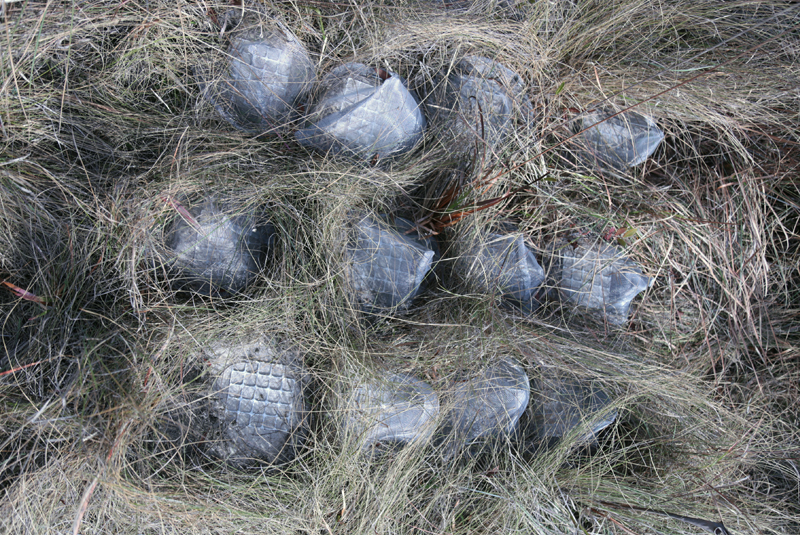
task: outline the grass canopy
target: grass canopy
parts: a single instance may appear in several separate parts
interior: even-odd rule
[[[797,327],[800,307],[800,5],[789,0],[439,1],[201,0],[51,1],[0,1],[0,526],[5,533],[140,534],[388,533],[691,534],[722,528],[735,533],[800,533],[800,332]],[[424,405],[434,427],[444,425],[466,384],[501,361],[525,371],[531,402],[516,429],[505,429],[475,455],[447,456],[435,431],[377,455],[362,449],[363,437],[341,425],[355,382],[400,377],[437,399]],[[216,455],[220,424],[213,385],[221,346],[254,336],[297,357],[303,376],[303,440],[287,463],[231,465]],[[465,236],[483,236],[513,227],[515,248],[546,265],[554,245],[612,247],[638,269],[643,282],[626,317],[614,320],[558,297],[548,276],[528,308],[513,306],[485,275],[478,286],[463,274]],[[360,63],[375,95],[389,83],[427,114],[427,129],[400,153],[367,160],[303,147],[293,133],[308,126],[324,75],[347,63]],[[353,220],[368,216],[385,222],[405,221],[397,237],[416,231],[429,256],[403,311],[364,317],[348,279]],[[277,31],[302,54],[303,88],[293,92],[280,128],[237,129],[217,99],[242,89],[231,81],[237,37]],[[198,241],[228,239],[247,276],[224,292],[198,292],[175,272],[206,245],[170,249],[170,234],[180,226]],[[552,383],[589,393],[604,412],[572,413],[574,424],[529,442]],[[625,158],[590,156],[602,147],[586,117],[647,130],[649,149]],[[208,221],[197,210],[210,198],[225,210]],[[253,262],[247,244],[261,226],[268,229]],[[224,270],[230,255],[220,254],[213,269]],[[358,84],[334,94],[350,99]],[[208,87],[227,88],[210,99]]]

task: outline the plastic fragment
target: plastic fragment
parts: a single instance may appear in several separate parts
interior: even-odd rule
[[[588,165],[621,171],[642,164],[653,153],[664,138],[664,134],[658,127],[652,118],[630,111],[612,117],[613,111],[602,109],[584,115],[574,123],[578,131],[589,128],[576,138],[579,157]]]
[[[295,136],[300,144],[327,153],[337,154],[345,153],[367,161],[386,158],[402,154],[412,149],[422,138],[426,123],[417,100],[408,90],[404,81],[399,75],[392,73],[384,80],[376,70],[359,63],[348,63],[334,69],[324,77],[320,85],[320,96],[310,113],[311,126],[296,132]]]
[[[431,268],[436,256],[436,251],[432,239],[423,239],[414,234],[405,234],[386,223],[368,216],[364,216],[355,221],[351,229],[351,237],[345,254],[347,263],[346,276],[357,306],[365,313],[378,315],[398,313],[408,307],[413,299],[422,291],[425,278]],[[410,222],[397,218],[395,223],[402,228],[408,228],[412,226]]]
[[[178,212],[166,237],[169,264],[177,274],[177,283],[181,286],[187,286],[202,294],[224,296],[237,293],[253,282],[265,264],[275,239],[274,227],[254,213],[236,213],[223,203],[218,203],[211,197],[188,210],[189,217],[183,214],[186,210]]]
[[[499,294],[504,301],[518,307],[528,314],[539,308],[540,304],[535,295],[545,279],[544,271],[537,261],[534,254],[527,246],[521,233],[511,232],[509,233],[489,233],[476,236],[470,245],[456,260],[456,269],[474,291],[489,294]]]
[[[280,350],[263,339],[253,341],[215,346],[211,353],[213,368],[223,368],[212,384],[212,413],[219,421],[219,426],[210,433],[215,437],[209,442],[209,452],[235,466],[247,466],[258,463],[278,463],[290,461],[305,440],[308,422],[308,407],[304,398],[306,375],[300,356],[294,350]]]
[[[449,404],[449,409],[440,433],[439,443],[443,444],[445,458],[453,458],[462,453],[473,456],[478,454],[486,447],[512,437],[518,429],[520,418],[525,411],[530,398],[530,383],[527,375],[520,365],[509,359],[503,359],[483,370],[478,376],[456,386]]]
[[[341,428],[346,434],[356,434],[363,451],[381,452],[393,450],[432,435],[432,423],[439,411],[438,397],[427,383],[408,375],[391,373],[384,378],[360,381],[354,386],[348,396],[344,410],[345,418]]]
[[[241,130],[257,133],[280,130],[298,116],[298,107],[303,104],[315,78],[315,69],[307,50],[301,41],[287,29],[258,27],[242,31],[232,38],[228,51],[229,65],[227,79],[216,81],[210,85],[206,93],[220,115],[229,123]]]
[[[609,323],[619,325],[627,321],[630,305],[634,297],[649,287],[651,279],[643,275],[641,268],[633,261],[625,257],[617,247],[600,243],[591,245],[581,240],[576,243],[563,245],[555,251],[551,260],[550,274],[562,298],[575,305],[602,312]]]

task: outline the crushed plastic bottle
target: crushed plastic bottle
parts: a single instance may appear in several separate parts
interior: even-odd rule
[[[651,279],[643,275],[641,268],[633,261],[625,257],[617,247],[604,243],[590,244],[583,239],[556,248],[551,258],[549,274],[563,299],[575,305],[602,312],[609,324],[619,325],[627,321],[630,305],[634,297],[649,287]]]
[[[544,271],[537,261],[534,254],[527,246],[522,233],[511,231],[500,233],[495,232],[475,235],[456,261],[456,272],[476,291],[487,294],[499,294],[504,301],[518,307],[529,314],[539,308],[540,304],[535,295],[545,279]]]
[[[304,103],[315,79],[315,68],[307,50],[301,41],[290,30],[276,26],[271,28],[262,27],[250,28],[234,35],[228,48],[229,66],[227,78],[215,81],[207,87],[206,96],[211,100],[219,114],[228,122],[238,129],[255,133],[279,131],[298,116],[298,107]]]
[[[446,77],[435,77],[431,89],[425,97],[425,109],[435,137],[456,157],[468,157],[475,154],[480,160],[485,155],[490,159],[511,129],[516,108],[527,111],[531,108],[522,79],[519,75],[496,61],[480,56],[467,56],[460,60]]]
[[[380,453],[394,450],[416,441],[423,440],[431,435],[433,431],[432,423],[439,411],[438,397],[427,383],[405,374],[390,373],[384,378],[368,379],[358,382],[346,397],[344,408],[341,412],[344,416],[341,428],[344,435],[355,435],[364,452]]]
[[[232,210],[227,204],[218,202],[212,197],[189,209],[176,204],[178,209],[165,241],[167,246],[168,264],[176,274],[176,282],[179,287],[187,286],[202,294],[213,296],[227,296],[240,292],[253,281],[264,266],[275,241],[274,227],[253,212],[241,213]]]
[[[652,118],[630,111],[612,117],[613,111],[602,109],[585,114],[574,123],[576,132],[589,128],[575,139],[580,159],[587,165],[622,171],[641,164],[653,153],[664,138],[664,134],[658,127]]]
[[[598,434],[613,423],[618,415],[618,410],[609,408],[611,401],[607,393],[588,382],[579,381],[573,378],[566,378],[556,372],[533,380],[530,419],[526,424],[524,430],[526,450],[535,451],[541,447],[548,448],[552,447],[576,430],[579,434],[574,438],[573,446],[588,446],[596,443]]]
[[[403,231],[414,226],[408,221],[396,217],[395,224],[400,230],[379,219],[365,216],[356,219],[352,226],[350,242],[346,251],[346,277],[357,306],[366,314],[389,315],[399,312],[408,307],[413,299],[422,291],[425,278],[431,268],[438,251],[432,238],[424,239],[415,234],[407,234]]]
[[[312,125],[295,133],[296,138],[300,144],[327,153],[336,154],[345,153],[367,161],[380,160],[408,152],[421,140],[427,123],[415,97],[409,92],[403,79],[395,73],[387,73],[384,80],[383,72],[359,63],[348,63],[334,69],[324,77],[320,85],[320,97],[311,110],[310,117]]]
[[[463,453],[473,456],[478,454],[486,447],[496,444],[504,439],[511,439],[518,429],[520,418],[525,411],[530,398],[530,383],[527,375],[522,367],[511,359],[503,359],[483,370],[478,376],[456,386],[449,403],[445,403],[449,408],[437,441],[443,448],[445,459],[452,459]]]
[[[290,349],[280,349],[262,337],[251,341],[216,344],[209,353],[209,363],[213,369],[222,370],[213,382],[211,390],[211,413],[219,424],[210,431],[208,449],[211,454],[235,466],[248,466],[259,463],[271,464],[290,461],[307,436],[309,409],[304,396],[308,375],[297,351]]]

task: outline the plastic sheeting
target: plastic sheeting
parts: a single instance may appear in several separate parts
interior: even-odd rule
[[[228,295],[240,292],[253,281],[264,266],[275,239],[274,227],[252,213],[237,213],[225,204],[210,198],[176,216],[166,237],[166,244],[169,256],[168,262],[177,275],[177,284],[189,287],[205,295]]]
[[[409,306],[411,301],[422,291],[425,278],[431,268],[437,253],[433,239],[421,239],[417,234],[406,234],[381,221],[368,216],[363,216],[355,221],[351,228],[351,237],[346,252],[346,277],[357,306],[364,312],[370,314],[391,314],[401,311]],[[400,227],[411,228],[411,223],[397,217],[396,222]]]
[[[364,451],[387,451],[401,447],[416,440],[420,440],[430,436],[433,430],[432,423],[439,411],[438,397],[428,384],[408,375],[391,373],[385,377],[358,382],[347,396],[347,401],[342,411],[344,418],[341,430],[346,434],[355,434]]]
[[[404,81],[399,75],[392,73],[384,80],[375,69],[359,63],[348,63],[334,69],[324,77],[320,85],[318,102],[311,109],[310,118],[312,125],[295,133],[296,138],[300,144],[327,153],[335,154],[344,153],[369,161],[395,156],[410,151],[422,138],[426,122],[416,99],[408,90]]]
[[[298,38],[287,29],[257,27],[238,33],[232,39],[228,49],[229,65],[227,78],[216,81],[208,87],[206,94],[222,117],[238,129],[256,133],[279,130],[298,115],[297,108],[304,103],[315,79],[315,68],[306,48]]]

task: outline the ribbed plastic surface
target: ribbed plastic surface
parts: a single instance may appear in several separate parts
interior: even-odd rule
[[[387,224],[371,217],[362,217],[353,224],[351,232],[351,239],[346,252],[347,268],[347,279],[357,305],[366,313],[383,314],[391,314],[400,311],[409,305],[412,299],[420,293],[423,287],[423,282],[432,265],[436,253],[428,241],[409,235],[402,234]]]
[[[274,227],[252,213],[238,213],[232,208],[211,198],[188,209],[189,218],[178,212],[166,237],[166,245],[170,252],[169,264],[177,273],[179,283],[188,285],[200,293],[208,295],[226,295],[240,292],[253,281],[264,265],[275,238]]]
[[[258,461],[270,463],[290,460],[294,455],[295,447],[302,437],[304,420],[307,416],[303,393],[300,362],[269,362],[246,360],[229,365],[214,382],[213,389],[216,399],[215,407],[217,415],[222,422],[223,439],[212,446],[212,451],[232,464],[245,465]]]
[[[345,434],[355,435],[363,450],[385,451],[394,449],[431,434],[433,430],[431,423],[439,411],[438,397],[427,383],[405,374],[390,373],[384,378],[377,378],[360,382],[349,392],[344,411],[343,430]]]
[[[298,106],[303,103],[315,79],[314,65],[304,45],[288,30],[276,28],[254,28],[240,33],[232,38],[228,51],[230,65],[227,78],[214,83],[209,94],[218,112],[230,123],[240,129],[259,133],[279,129],[296,116]]]
[[[642,164],[653,153],[664,138],[664,134],[651,118],[634,112],[627,112],[611,117],[614,112],[609,110],[600,110],[585,114],[576,124],[577,131],[589,128],[575,139],[579,156],[587,165],[622,170]]]
[[[460,453],[477,454],[484,447],[509,438],[517,430],[520,418],[526,409],[530,398],[530,383],[527,375],[520,365],[509,359],[504,359],[488,367],[476,377],[457,385],[450,400],[444,402],[444,406],[450,407],[441,431],[441,440],[446,458],[452,458]]]
[[[607,244],[578,244],[561,246],[554,254],[553,261],[555,282],[563,298],[576,305],[604,312],[608,322],[614,324],[624,323],[627,319],[632,299],[649,286],[650,279],[643,275],[641,268],[633,261],[625,257],[619,249]]]
[[[545,279],[544,271],[537,261],[534,254],[527,246],[521,233],[487,233],[473,237],[456,262],[456,268],[460,276],[464,278],[473,290],[483,293],[501,295],[503,299],[529,313],[537,309],[540,305],[535,295]]]
[[[425,118],[416,99],[408,90],[403,79],[398,75],[392,74],[384,81],[375,70],[358,63],[349,63],[334,69],[324,77],[320,85],[320,98],[311,111],[312,126],[295,132],[296,139],[303,145],[327,153],[346,153],[364,160],[381,159],[401,154],[413,148],[422,137],[426,124]]]

